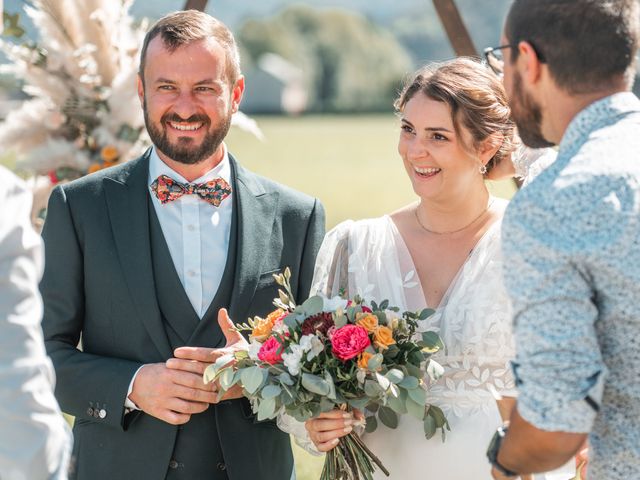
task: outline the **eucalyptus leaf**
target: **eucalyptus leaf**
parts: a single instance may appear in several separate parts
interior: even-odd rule
[[[367,366],[368,370],[374,372],[378,370],[381,366],[384,359],[383,355],[378,353],[377,353],[368,360]]]
[[[370,401],[371,400],[367,397],[363,398],[355,398],[349,399],[347,403],[348,403],[352,408],[360,410],[364,410],[364,409]]]
[[[400,370],[396,369],[390,369],[385,375],[385,376],[391,383],[396,384],[397,384],[401,383],[404,378],[404,374]]]
[[[283,384],[289,386],[291,386],[295,384],[294,380],[292,378],[287,372],[282,372],[278,377],[279,381]]]
[[[334,321],[335,326],[336,328],[340,328],[346,325],[348,322],[347,316],[343,314],[339,315],[336,315]]]
[[[282,393],[282,389],[279,385],[269,384],[271,385],[267,385],[262,389],[261,394],[262,398],[265,399],[274,398],[278,396]]]
[[[376,372],[375,376],[378,382],[384,391],[386,391],[389,389],[390,381],[385,377]]]
[[[428,409],[427,414],[433,418],[435,422],[436,428],[443,428],[446,426],[448,430],[449,428],[448,422],[442,410],[438,407],[431,405]]]
[[[237,378],[233,369],[229,368],[222,371],[219,376],[219,383],[221,388],[225,391],[229,390],[234,384]]]
[[[419,387],[419,379],[413,376],[405,376],[402,380],[402,381],[398,383],[399,386],[404,388],[408,390],[411,390]]]
[[[266,379],[266,373],[258,366],[247,368],[242,370],[241,377],[241,381],[244,388],[250,394],[254,394],[259,388]]]
[[[330,387],[325,380],[318,376],[311,374],[303,373],[302,378],[302,386],[308,391],[322,396],[326,396],[330,391]]]
[[[425,406],[417,403],[410,397],[408,397],[406,403],[406,407],[409,414],[419,420],[423,420],[425,416]]]
[[[370,380],[366,380],[364,386],[365,393],[368,397],[375,398],[379,397],[384,391],[378,382]]]
[[[426,391],[422,388],[415,388],[417,389],[408,390],[408,394],[411,399],[416,403],[421,405],[424,407],[427,401]]]
[[[325,381],[329,387],[329,391],[327,395],[327,397],[331,400],[335,400],[336,398],[336,390],[334,382],[332,377],[328,371],[325,371],[324,381],[325,379]]]
[[[366,422],[365,431],[367,433],[372,433],[377,429],[378,425],[378,424],[377,420],[375,416],[370,416],[366,418]]]
[[[388,406],[392,409],[399,414],[406,414],[407,410],[406,403],[407,395],[406,391],[400,389],[398,397],[393,397],[393,396],[388,399]]]
[[[423,424],[425,436],[427,439],[431,439],[435,434],[437,429],[436,423],[432,416],[428,415],[424,418]]]
[[[407,370],[409,375],[418,379],[420,379],[424,376],[424,372],[417,366],[411,363],[408,363],[404,366]]]
[[[206,384],[210,383],[215,380],[217,373],[217,369],[215,365],[211,364],[206,367],[206,368],[203,374],[203,382]]]
[[[275,398],[271,397],[273,398],[268,398],[260,401],[258,408],[258,413],[257,417],[258,421],[261,421],[269,419],[273,417],[275,413],[275,409],[276,403]]]
[[[423,349],[428,353],[434,353],[444,348],[444,344],[437,333],[432,331],[422,332],[422,341],[424,345]]]
[[[379,419],[383,424],[389,428],[393,429],[397,428],[398,424],[398,415],[390,408],[386,406],[381,406],[379,410],[377,415]]]
[[[435,310],[427,308],[424,308],[420,313],[418,318],[420,319],[418,320],[424,320],[426,319],[435,313]]]
[[[322,298],[316,295],[309,298],[302,304],[302,308],[303,308],[306,315],[309,316],[315,315],[319,313],[323,310],[324,303]]]

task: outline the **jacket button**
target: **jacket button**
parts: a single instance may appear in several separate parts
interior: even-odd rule
[[[173,469],[177,469],[178,467],[178,462],[174,459],[172,459],[169,463],[169,468]]]
[[[220,461],[217,465],[217,468],[222,471],[226,470],[226,468],[227,468],[225,464],[221,462]]]
[[[88,416],[91,416],[91,418],[94,414],[94,409],[91,407],[89,407],[86,412]]]
[[[107,413],[105,409],[100,409],[98,414],[99,418],[104,419],[107,415]]]

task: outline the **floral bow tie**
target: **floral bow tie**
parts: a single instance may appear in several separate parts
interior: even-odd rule
[[[196,184],[184,184],[177,181],[166,175],[160,175],[151,185],[151,189],[162,204],[174,201],[184,195],[195,194],[205,201],[216,207],[220,205],[222,201],[231,194],[231,186],[223,179],[219,177],[209,182]]]

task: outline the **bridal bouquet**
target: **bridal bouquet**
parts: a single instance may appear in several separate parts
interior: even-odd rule
[[[431,438],[439,428],[444,436],[448,423],[442,411],[427,402],[425,375],[435,379],[442,373],[442,368],[429,357],[444,346],[435,332],[416,333],[419,320],[425,320],[434,311],[401,312],[386,301],[368,303],[358,297],[348,300],[338,297],[329,300],[315,295],[299,306],[294,303],[290,285],[290,272],[288,268],[281,274],[273,276],[282,288],[274,304],[277,308],[265,318],[256,317],[245,324],[237,325],[238,331],[250,331],[249,350],[221,357],[204,372],[204,382],[219,381],[221,395],[235,384],[241,385],[259,420],[272,419],[283,413],[303,422],[322,413],[335,409],[367,411],[365,431],[371,432],[376,429],[379,421],[392,429],[398,426],[398,415],[409,414],[423,423],[426,437]],[[375,463],[387,476],[389,472],[353,431],[327,454],[321,480],[352,479],[371,479]]]

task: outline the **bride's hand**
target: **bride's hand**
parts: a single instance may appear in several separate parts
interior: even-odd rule
[[[307,421],[305,427],[309,433],[310,438],[319,452],[326,452],[332,450],[338,443],[340,438],[346,436],[353,430],[353,426],[358,422],[352,413],[336,409],[332,411],[323,413],[316,417]],[[361,417],[360,412],[356,412],[356,416]]]

